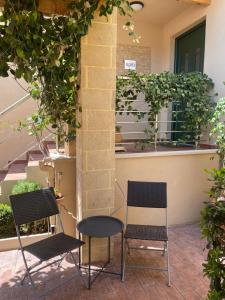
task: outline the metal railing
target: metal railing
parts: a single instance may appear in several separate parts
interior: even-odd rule
[[[32,97],[30,96],[32,95],[28,94],[26,95],[13,103],[14,104],[9,105],[7,108],[3,109],[0,113],[0,118],[12,111],[26,101]]]
[[[41,152],[44,156],[45,157],[49,156],[49,152],[47,148],[45,146],[43,142],[53,136],[53,132],[49,134],[43,138],[39,137],[40,136],[35,136],[36,140],[31,142],[32,143],[27,144],[26,148],[27,149],[18,155],[16,157],[6,164],[2,166],[0,166],[0,169],[5,170],[7,170],[9,167],[11,165],[17,160],[26,155],[26,153],[36,148],[39,148]],[[28,94],[16,101],[12,104],[7,107],[0,112],[0,119],[4,116],[5,116],[9,113],[14,110],[29,99],[32,97],[30,96],[32,95]],[[7,142],[8,138],[9,140],[11,136],[7,137],[4,137],[4,139],[0,141],[0,144]]]
[[[51,132],[50,134],[46,136],[38,142],[33,142],[29,144],[27,149],[23,152],[18,155],[12,160],[8,163],[6,164],[2,167],[0,167],[0,169],[5,170],[7,170],[9,166],[13,164],[14,162],[22,157],[25,157],[23,156],[27,154],[26,153],[38,147],[44,156],[45,157],[47,157],[47,151],[49,150],[44,151],[42,150],[43,144],[43,142],[47,140],[49,138],[53,136],[53,135]]]
[[[177,145],[188,146],[192,145],[197,149],[200,143],[194,139],[190,140],[186,140],[182,142],[181,139],[175,140],[174,137],[177,134],[190,134],[190,135],[194,133],[194,131],[180,130],[173,129],[173,124],[181,124],[185,122],[181,120],[173,120],[172,118],[176,113],[182,114],[183,110],[175,110],[166,108],[166,121],[165,118],[165,107],[160,112],[155,118],[155,120],[147,121],[144,116],[141,121],[136,118],[139,113],[147,115],[149,111],[143,108],[139,109],[134,108],[133,110],[116,110],[116,126],[122,127],[122,131],[115,133],[117,134],[121,134],[123,138],[123,142],[116,142],[116,144],[122,146],[135,144],[139,142],[146,142],[146,144],[153,145],[156,151],[159,144],[172,144]],[[141,103],[145,104],[145,100],[123,100],[121,101],[135,103],[139,105]],[[137,130],[137,126],[141,125],[147,125],[143,130]],[[151,131],[152,135],[151,140],[147,135],[146,129],[147,130]],[[164,119],[160,118],[160,117],[164,109]],[[127,126],[129,124],[129,130],[124,130]],[[201,139],[201,143],[202,142],[207,140]],[[148,123],[155,124],[152,126]]]

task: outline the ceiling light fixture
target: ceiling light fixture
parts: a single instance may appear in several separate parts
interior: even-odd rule
[[[130,5],[134,11],[139,11],[143,9],[144,7],[144,3],[140,1],[133,1],[129,3],[131,4]]]

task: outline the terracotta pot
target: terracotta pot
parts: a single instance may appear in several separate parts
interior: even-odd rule
[[[115,135],[115,142],[117,143],[121,143],[123,139],[122,134],[120,132],[116,132]]]

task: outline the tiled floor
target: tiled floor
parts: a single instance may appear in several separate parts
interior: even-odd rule
[[[55,265],[39,272],[33,277],[37,286],[35,291],[25,282],[25,286],[20,286],[19,282],[24,270],[21,255],[18,251],[0,252],[0,263],[1,267],[0,280],[0,300],[30,300],[34,299],[55,300],[71,300],[75,299],[94,300],[110,300],[114,299],[119,300],[125,299],[130,300],[176,300],[180,299],[195,300],[205,299],[208,287],[208,280],[202,276],[202,263],[206,254],[203,253],[204,241],[200,241],[200,234],[197,225],[188,225],[186,226],[179,226],[171,228],[169,232],[170,244],[171,276],[172,285],[169,289],[166,284],[166,274],[162,272],[152,271],[144,269],[140,270],[127,270],[125,282],[123,284],[117,276],[102,274],[98,277],[90,290],[86,289],[77,274],[71,263],[67,260],[63,261],[62,268],[58,269]],[[145,264],[149,262],[153,263],[158,267],[163,260],[160,253],[149,253],[132,250],[129,260]],[[115,268],[119,266],[119,239],[115,244]],[[34,259],[29,258],[30,261]]]

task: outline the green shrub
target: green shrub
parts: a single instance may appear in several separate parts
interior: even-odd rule
[[[40,184],[35,182],[24,180],[22,181],[18,181],[16,185],[13,186],[12,193],[14,195],[23,193],[30,192],[37,190],[39,190],[41,188]]]
[[[15,235],[15,228],[12,211],[10,205],[2,203],[0,203],[0,237],[4,238],[6,237],[10,237]]]
[[[39,220],[20,226],[20,230],[21,234],[31,234],[42,233],[47,231],[48,227],[47,219],[41,219],[43,220]],[[17,195],[15,194],[20,194],[28,192],[30,192],[41,189],[41,185],[39,183],[25,180],[21,181],[18,181],[16,185],[14,186],[12,190],[12,194]]]

